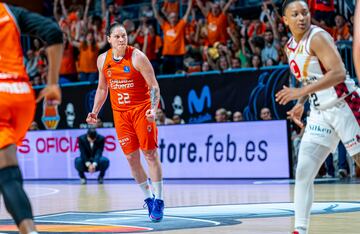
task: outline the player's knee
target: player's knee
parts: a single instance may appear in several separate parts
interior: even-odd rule
[[[149,161],[155,161],[156,159],[157,154],[156,153],[156,149],[152,150],[144,150],[143,153],[144,154],[146,159]]]
[[[0,169],[0,190],[3,195],[4,201],[6,208],[13,218],[15,222],[18,226],[23,220],[28,219],[33,219],[32,213],[31,206],[27,196],[24,191],[22,185],[22,176],[20,170],[18,166],[12,166],[6,168]]]

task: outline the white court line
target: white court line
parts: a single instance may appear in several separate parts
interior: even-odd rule
[[[202,219],[190,218],[183,217],[171,216],[164,216],[165,219],[165,217],[168,218],[179,219],[188,220],[195,221],[204,222],[211,223],[215,225],[219,225],[222,223],[215,221]]]
[[[255,181],[252,183],[256,185],[267,184],[286,184],[295,183],[295,180],[293,179],[286,179],[284,180],[271,180],[259,181]],[[338,178],[318,178],[314,180],[316,181],[314,182],[329,182],[340,181],[340,179]]]
[[[35,198],[47,196],[53,195],[59,193],[60,190],[59,189],[49,188],[35,188],[32,190],[49,190],[49,192],[40,193],[40,194],[31,195],[31,193],[30,194],[30,198]],[[30,188],[26,188],[24,189],[28,191],[26,192],[31,192],[31,190]]]

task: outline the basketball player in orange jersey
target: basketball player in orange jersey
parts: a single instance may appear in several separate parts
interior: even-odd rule
[[[354,64],[358,81],[360,85],[360,2],[358,1],[357,1],[355,10],[354,21],[354,29],[353,48],[353,54]]]
[[[148,207],[149,216],[152,221],[157,222],[162,220],[164,206],[162,188],[163,186],[161,165],[157,151],[157,128],[155,122],[155,116],[160,98],[160,90],[151,64],[146,56],[140,51],[128,45],[128,39],[126,31],[122,25],[115,23],[110,26],[107,35],[107,39],[111,46],[109,50],[98,57],[97,64],[99,71],[99,81],[92,112],[88,114],[86,121],[90,124],[95,124],[100,110],[107,97],[108,91],[110,89],[110,97],[116,130],[120,144],[130,166],[131,170],[133,176],[145,195],[145,201]],[[140,162],[140,148],[148,164],[150,177],[152,182],[153,192],[152,192],[148,183],[148,178]]]
[[[294,197],[295,211],[295,229],[294,234],[308,234],[311,207],[313,202],[314,188],[313,183],[320,167],[328,155],[335,150],[340,140],[343,142],[348,152],[359,165],[360,159],[360,90],[352,79],[347,76],[345,68],[331,35],[322,29],[311,24],[311,17],[306,0],[286,0],[283,4],[283,19],[293,35],[289,40],[285,48],[291,70],[295,77],[304,85],[300,88],[284,88],[276,94],[276,99],[279,103],[284,105],[293,100],[298,100],[296,105],[288,113],[291,119],[302,128],[301,116],[304,110],[304,103],[309,97],[310,105],[310,115],[307,119],[307,123],[300,147],[297,166]]]
[[[16,156],[16,145],[22,144],[22,140],[33,119],[35,110],[35,102],[34,93],[30,85],[28,76],[25,69],[24,65],[20,34],[29,34],[37,36],[47,43],[48,46],[46,50],[49,62],[48,80],[48,84],[46,88],[42,90],[37,100],[40,100],[44,97],[51,104],[60,104],[61,96],[60,90],[57,84],[62,52],[62,33],[57,24],[49,19],[21,8],[8,5],[0,2],[0,114],[0,191],[3,196],[6,209],[13,218],[18,227],[21,234],[33,234],[37,233],[34,226],[32,210],[29,200],[22,186],[22,176],[18,166],[18,162]]]

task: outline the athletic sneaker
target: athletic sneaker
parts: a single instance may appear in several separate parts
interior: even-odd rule
[[[151,221],[156,222],[160,222],[162,220],[163,216],[164,205],[164,201],[160,199],[155,199],[154,202],[153,208],[151,213],[150,216]]]
[[[299,232],[298,231],[294,231],[293,234],[299,234]]]
[[[153,210],[154,199],[155,200],[154,198],[153,198],[148,198],[144,200],[145,203],[143,207],[146,208],[148,208],[148,214],[150,218],[151,211]]]
[[[348,174],[346,169],[339,169],[338,174],[340,178],[344,178],[348,177]]]

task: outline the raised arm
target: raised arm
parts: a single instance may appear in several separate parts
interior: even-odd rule
[[[207,17],[208,11],[208,10],[203,4],[201,0],[196,0],[196,2],[200,10],[204,16],[205,17]]]
[[[93,107],[92,112],[87,115],[86,122],[89,124],[96,124],[97,122],[97,117],[102,107],[105,102],[108,95],[108,86],[106,80],[106,79],[103,74],[102,69],[105,61],[105,57],[106,53],[104,53],[99,56],[97,60],[97,64],[99,75],[99,80],[97,89],[96,93]]]
[[[147,111],[146,116],[150,122],[155,120],[156,113],[160,99],[160,89],[157,81],[155,75],[153,68],[150,62],[144,53],[136,49],[133,53],[132,57],[132,61],[134,65],[134,68],[140,72],[144,78],[149,88],[150,92],[151,108]]]
[[[234,3],[238,0],[229,0],[226,4],[222,10],[223,13],[225,14],[233,3]]]
[[[157,5],[157,0],[152,0],[152,7],[154,14],[154,16],[160,25],[163,25],[164,21],[165,22],[163,18],[160,15],[157,9],[156,3]]]
[[[353,54],[354,64],[356,72],[357,78],[360,85],[360,2],[357,2],[355,11],[354,20],[354,31],[353,50]]]
[[[183,17],[182,19],[186,22],[188,21],[189,16],[191,12],[192,6],[192,0],[188,0],[188,6],[186,12]]]
[[[54,0],[53,8],[53,12],[54,18],[55,18],[58,23],[61,17],[58,13],[58,4],[59,0]]]
[[[66,18],[68,17],[68,13],[66,8],[65,5],[64,0],[60,0],[60,3],[62,11],[63,16]]]
[[[91,0],[86,0],[85,10],[84,11],[83,18],[84,24],[87,24],[88,16],[89,7]]]

